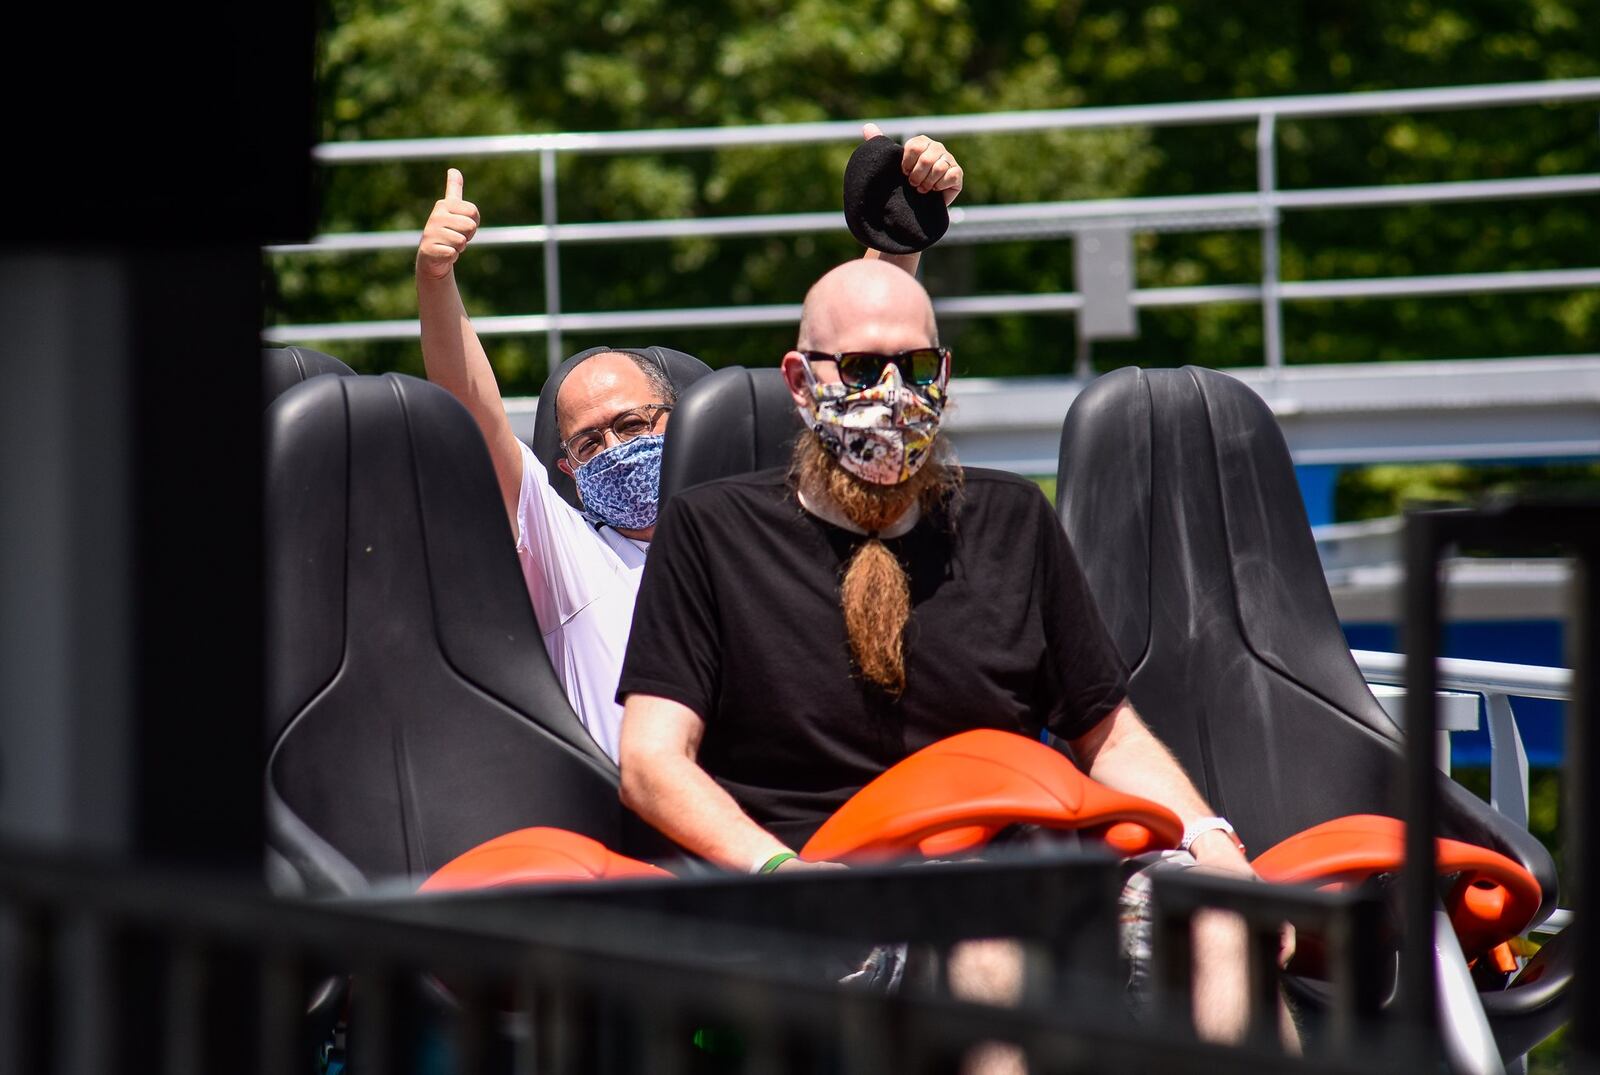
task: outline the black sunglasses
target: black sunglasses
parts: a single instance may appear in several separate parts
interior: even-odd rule
[[[887,364],[894,364],[904,379],[919,386],[938,384],[943,378],[950,352],[945,347],[926,347],[905,350],[888,354],[873,352],[833,352],[805,351],[799,352],[809,361],[830,361],[837,364],[841,381],[852,388],[869,387],[878,383]]]

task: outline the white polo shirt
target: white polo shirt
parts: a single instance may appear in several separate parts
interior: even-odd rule
[[[596,529],[551,487],[546,470],[528,446],[520,443],[523,465],[517,514],[518,528],[516,551],[543,639],[558,678],[580,720],[603,750],[615,760],[618,756],[622,710],[615,698],[648,543],[627,538],[606,525]]]

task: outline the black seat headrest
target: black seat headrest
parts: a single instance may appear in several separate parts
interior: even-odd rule
[[[728,367],[706,376],[681,397],[673,417],[663,456],[660,501],[662,508],[676,491],[713,479],[785,465],[790,462],[794,435],[804,428],[779,369]]]
[[[339,376],[354,376],[356,371],[340,360],[323,352],[296,346],[262,348],[263,404],[269,404],[288,389],[312,377],[327,374]]]
[[[548,377],[539,395],[535,416],[535,429],[529,445],[547,471],[551,484],[571,506],[582,509],[573,480],[555,465],[561,456],[560,435],[555,416],[556,399],[561,385],[572,370],[587,359],[599,354],[616,352],[637,356],[653,364],[661,370],[680,397],[692,385],[711,372],[710,367],[692,355],[665,347],[619,348],[601,346],[587,349],[569,357]]]
[[[1058,475],[1058,508],[1110,633],[1131,668],[1130,695],[1139,712],[1177,756],[1212,805],[1230,819],[1254,852],[1312,825],[1351,813],[1400,814],[1404,763],[1399,731],[1376,702],[1350,652],[1326,583],[1285,441],[1269,406],[1244,383],[1211,369],[1122,369],[1099,378],[1078,396],[1064,421]],[[1554,906],[1554,863],[1539,842],[1447,778],[1441,778],[1441,834],[1501,851],[1530,869],[1545,888],[1545,910]]]

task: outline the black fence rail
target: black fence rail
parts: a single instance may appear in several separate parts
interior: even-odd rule
[[[1436,975],[1432,943],[1436,895],[1432,856],[1439,812],[1433,778],[1433,731],[1437,726],[1437,670],[1441,625],[1440,559],[1455,550],[1497,555],[1549,555],[1554,548],[1576,559],[1565,642],[1575,681],[1566,716],[1565,876],[1562,883],[1575,919],[1568,929],[1575,967],[1569,1010],[1575,1013],[1568,1038],[1573,1071],[1600,1071],[1600,987],[1600,936],[1593,927],[1598,881],[1592,842],[1600,832],[1600,796],[1592,786],[1600,771],[1600,677],[1600,637],[1593,617],[1600,608],[1600,501],[1535,501],[1508,499],[1473,508],[1417,511],[1406,513],[1404,636],[1406,671],[1407,811],[1404,945],[1401,968],[1401,1004],[1422,1048],[1435,1051],[1428,1061],[1438,1062]]]
[[[1168,1032],[1184,1036],[1192,1024],[1192,921],[1198,911],[1223,908],[1243,917],[1246,931],[1250,1014],[1244,1045],[1270,1054],[1283,1036],[1277,1015],[1282,984],[1278,961],[1284,923],[1292,925],[1298,938],[1318,946],[1330,971],[1315,989],[1327,1002],[1314,1027],[1301,1019],[1302,1047],[1328,1061],[1359,1067],[1382,1055],[1392,1064],[1408,1067],[1418,1056],[1416,1044],[1401,1024],[1381,1019],[1382,1003],[1390,988],[1389,961],[1379,943],[1385,909],[1376,896],[1261,885],[1232,878],[1187,872],[1179,877],[1156,877],[1152,886],[1153,950],[1152,954],[1153,1002],[1163,1008]]]
[[[288,902],[212,880],[8,855],[0,879],[0,1072],[307,1072],[341,1013],[350,1025],[345,1058],[354,1072],[816,1072],[949,1071],[977,1043],[1001,1040],[1021,1047],[1033,1071],[1406,1070],[1408,1056],[1362,1049],[1357,1025],[1341,1049],[1295,1060],[1263,1040],[1241,1050],[1197,1045],[1178,1017],[1137,1022],[1127,1012],[1113,946],[1116,866],[1108,860],[1065,853],[916,869],[873,869],[795,877],[642,882],[345,905]],[[1053,970],[1013,1008],[962,1002],[937,987],[886,993],[840,987],[826,969],[873,940],[902,940],[941,949],[962,939],[1014,936]],[[1259,921],[1329,922],[1366,914],[1358,899],[1254,886],[1199,885],[1185,906],[1225,906]],[[1346,989],[1361,1012],[1377,1007],[1356,980]]]

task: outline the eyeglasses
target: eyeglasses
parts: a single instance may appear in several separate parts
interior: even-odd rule
[[[613,433],[619,445],[653,432],[661,417],[673,409],[671,404],[649,404],[617,414],[609,423],[575,433],[560,445],[574,465],[582,466],[606,447],[606,432]]]
[[[799,352],[809,361],[830,361],[837,364],[841,381],[852,388],[864,388],[877,384],[888,364],[893,363],[905,380],[922,387],[942,382],[948,369],[949,349],[942,347],[926,347],[905,350],[888,354],[873,352],[828,352],[806,351]]]

